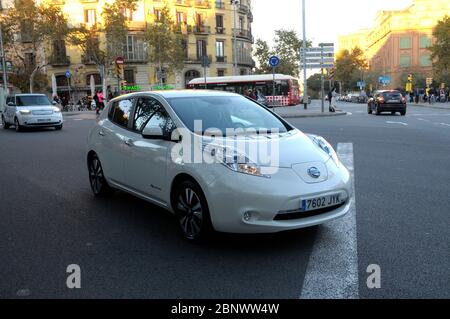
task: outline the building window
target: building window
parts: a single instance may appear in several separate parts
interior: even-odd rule
[[[225,29],[224,26],[224,22],[223,15],[216,15],[216,32],[219,34],[223,34]]]
[[[247,75],[247,70],[245,69],[240,69],[240,75],[242,76]]]
[[[432,43],[432,40],[430,36],[424,35],[420,37],[420,48],[427,48],[431,47]]]
[[[123,8],[121,12],[122,12],[123,15],[127,21],[132,21],[133,17],[133,13],[130,9],[126,8]]]
[[[222,40],[217,40],[216,43],[216,54],[217,62],[225,62],[224,59],[224,41]]]
[[[92,74],[90,74],[86,75],[85,81],[86,79],[86,85],[89,86],[90,86],[91,77],[92,75],[94,79],[94,83],[97,87],[98,86],[102,85],[102,82],[100,74],[96,73]]]
[[[225,75],[225,69],[218,69],[217,72],[217,76],[220,77],[224,77]]]
[[[197,40],[197,58],[200,60],[202,56],[207,55],[207,45],[206,40]]]
[[[177,12],[176,15],[176,21],[178,25],[185,24],[187,22],[187,18],[186,13],[181,12]]]
[[[199,13],[198,13],[194,16],[196,16],[195,20],[196,24],[196,26],[201,27],[199,26],[204,26],[204,24],[203,15]]]
[[[400,37],[400,49],[411,49],[411,37],[407,36],[403,37]]]
[[[135,84],[135,73],[133,69],[125,69],[124,72],[124,80],[125,80],[127,85],[131,85]]]
[[[422,55],[420,58],[420,66],[423,67],[429,67],[433,64],[432,63],[430,55],[426,54],[427,55]]]
[[[215,1],[216,5],[216,8],[220,9],[224,9],[225,7],[224,1],[222,0],[217,0]]]
[[[239,26],[240,30],[244,30],[244,17],[240,16],[239,19]]]
[[[411,65],[411,56],[401,56],[400,59],[400,67],[404,68],[406,67],[410,67]]]
[[[26,66],[31,67],[29,68],[34,68],[35,66],[35,54],[30,52],[26,52],[28,53],[25,53],[25,62]]]
[[[89,25],[94,25],[96,22],[96,10],[94,9],[88,9],[84,11],[85,19],[85,23]]]

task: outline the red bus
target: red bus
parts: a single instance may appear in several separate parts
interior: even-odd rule
[[[191,89],[206,89],[227,91],[242,94],[244,94],[250,90],[256,89],[266,97],[269,105],[287,106],[300,105],[299,83],[297,79],[289,75],[275,74],[275,95],[273,95],[273,74],[268,74],[266,75],[229,76],[221,77],[207,77],[205,86],[205,78],[197,78],[192,80],[188,83],[187,87]]]

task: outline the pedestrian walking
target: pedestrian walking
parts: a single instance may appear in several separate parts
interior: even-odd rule
[[[98,91],[95,95],[94,93],[93,100],[95,104],[96,114],[98,115],[100,112],[100,104],[99,102]]]
[[[329,112],[333,112],[332,113],[336,112],[336,99],[337,97],[336,88],[332,88],[334,89],[330,92],[329,93],[329,97],[330,103],[329,108]],[[331,94],[331,99],[330,97]]]

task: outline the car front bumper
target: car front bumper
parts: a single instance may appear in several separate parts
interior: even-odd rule
[[[291,168],[279,168],[277,173],[269,179],[241,174],[222,167],[221,177],[217,179],[206,188],[205,193],[210,210],[211,218],[215,230],[222,232],[237,233],[273,233],[318,225],[335,219],[344,216],[350,209],[352,190],[350,175],[346,168],[341,163],[337,165],[331,160],[326,163],[329,178],[323,182],[312,184],[305,183]],[[300,208],[302,199],[337,193],[345,194],[346,201],[338,206],[322,210],[301,213]]]
[[[25,115],[15,116],[19,119],[19,124],[26,127],[46,127],[62,125],[63,123],[63,119],[62,114],[54,113],[50,115]]]

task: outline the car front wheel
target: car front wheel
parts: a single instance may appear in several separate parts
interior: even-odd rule
[[[179,224],[181,232],[186,239],[192,242],[200,242],[207,238],[211,234],[212,228],[208,207],[205,196],[199,186],[195,183],[189,180],[181,183],[176,187],[174,197],[174,208]]]
[[[16,132],[21,132],[23,129],[21,125],[20,125],[18,120],[16,117],[14,123]]]
[[[3,115],[2,117],[2,125],[4,129],[9,129],[10,126],[6,121]]]
[[[100,160],[96,154],[90,156],[88,161],[89,179],[92,191],[93,191],[94,195],[100,197],[110,193],[111,189],[108,184],[105,178],[101,164]]]

